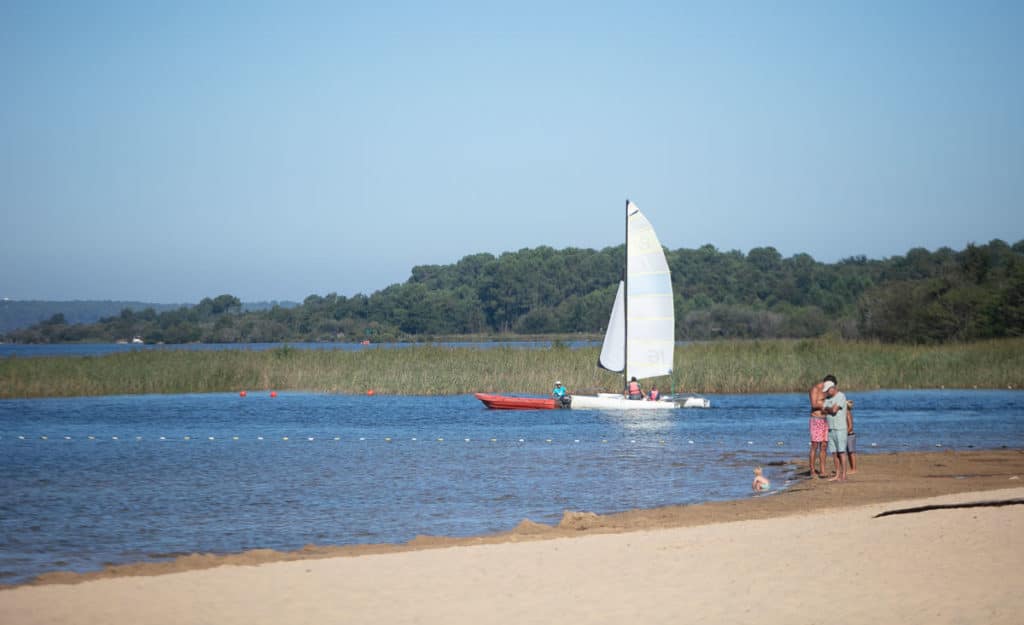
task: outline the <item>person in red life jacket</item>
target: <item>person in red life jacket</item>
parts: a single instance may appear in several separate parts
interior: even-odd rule
[[[652,385],[651,389],[648,395],[648,399],[651,401],[656,401],[660,399],[660,393],[658,390],[656,385]]]
[[[635,376],[633,376],[627,386],[626,395],[627,398],[633,400],[640,400],[644,399],[644,394],[640,385]]]

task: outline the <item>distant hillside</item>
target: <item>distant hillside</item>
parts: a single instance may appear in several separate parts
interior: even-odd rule
[[[46,301],[34,300],[22,301],[5,299],[0,302],[0,332],[8,332],[16,329],[28,327],[51,318],[57,314],[63,314],[68,323],[93,323],[104,317],[115,316],[126,308],[138,311],[151,307],[156,311],[160,312],[177,308],[179,304],[160,304],[126,301]]]
[[[126,309],[141,311],[150,308],[157,312],[164,312],[195,304],[161,304],[131,301],[101,301],[91,300],[57,301],[28,300],[24,301],[4,299],[0,301],[0,335],[22,328],[26,328],[50,319],[55,315],[62,314],[68,324],[89,324],[97,322],[102,318],[116,316]],[[275,305],[283,308],[290,308],[300,305],[294,302],[275,302],[246,303],[242,305],[243,311],[258,311],[272,309]]]

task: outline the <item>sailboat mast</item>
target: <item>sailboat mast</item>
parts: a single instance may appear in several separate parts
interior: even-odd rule
[[[623,339],[624,343],[623,352],[624,358],[623,363],[623,388],[625,388],[629,381],[629,368],[628,341],[629,325],[628,321],[629,317],[628,313],[629,299],[629,210],[630,202],[628,198],[626,200],[624,242],[625,240],[624,288],[624,299],[623,303],[624,319],[623,319],[625,330],[623,334]]]

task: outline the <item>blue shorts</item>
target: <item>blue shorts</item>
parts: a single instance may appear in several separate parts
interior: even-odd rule
[[[847,449],[847,431],[843,429],[836,430],[830,429],[829,433],[827,453],[845,453]]]

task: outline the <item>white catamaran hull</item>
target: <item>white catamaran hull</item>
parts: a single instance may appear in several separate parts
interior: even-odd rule
[[[631,400],[617,394],[598,394],[597,396],[587,395],[573,395],[570,407],[574,409],[587,410],[670,410],[682,408],[705,408],[710,407],[710,401],[700,397],[691,397],[657,400],[653,401],[645,400]]]

